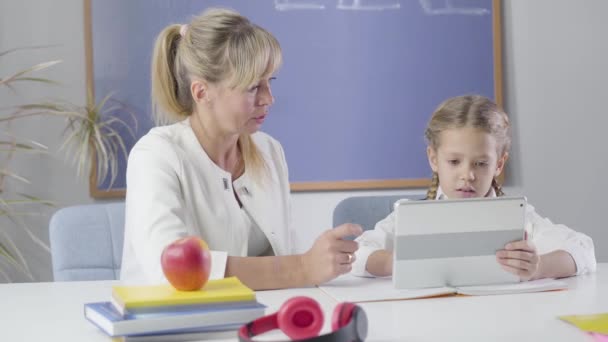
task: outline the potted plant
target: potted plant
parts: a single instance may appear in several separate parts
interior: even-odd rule
[[[36,137],[17,137],[11,129],[11,124],[16,121],[39,116],[53,117],[65,120],[66,125],[63,134],[63,142],[60,148],[65,154],[68,160],[75,168],[76,174],[80,177],[86,176],[88,165],[95,165],[94,174],[101,180],[110,179],[110,185],[115,180],[118,170],[118,157],[126,157],[128,152],[121,134],[127,133],[133,135],[136,128],[135,116],[125,105],[113,99],[111,93],[98,102],[94,102],[92,91],[87,91],[87,105],[82,106],[63,101],[41,101],[0,108],[0,124],[4,126],[0,136],[0,215],[7,224],[0,225],[0,281],[12,281],[9,270],[14,269],[34,281],[33,275],[19,247],[12,238],[9,230],[16,229],[23,230],[32,241],[50,253],[49,245],[36,236],[23,218],[38,212],[39,206],[53,205],[52,200],[39,198],[25,193],[16,193],[6,186],[8,182],[18,182],[29,184],[29,180],[11,167],[13,159],[16,155],[24,153],[45,154],[50,152],[47,147],[36,141]],[[56,84],[52,80],[36,76],[37,72],[51,67],[61,62],[57,60],[45,62],[11,73],[7,76],[0,74],[0,91],[9,91],[18,92],[17,85],[23,83]],[[29,47],[0,52],[0,59],[9,54],[28,49],[37,49],[41,47]],[[128,113],[131,120],[130,125],[119,117],[117,113]]]

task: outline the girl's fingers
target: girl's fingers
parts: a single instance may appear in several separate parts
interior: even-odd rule
[[[501,263],[501,267],[506,271],[513,274],[525,279],[526,278],[530,276],[530,272],[517,268],[507,265],[505,265]]]
[[[502,258],[498,258],[498,260],[501,265],[510,266],[510,267],[526,271],[532,269],[533,265],[528,261],[520,260],[521,259]]]
[[[520,250],[512,251],[504,250],[500,250],[502,251],[498,251],[496,255],[500,258],[509,259],[515,259],[525,261],[529,261],[527,262],[534,260],[536,254],[532,252],[524,251]]]
[[[505,249],[508,250],[521,250],[531,252],[535,252],[535,247],[533,243],[531,241],[527,240],[521,240],[519,241],[511,242],[506,245],[505,244]]]

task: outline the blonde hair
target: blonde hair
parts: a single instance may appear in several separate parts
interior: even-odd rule
[[[245,89],[264,76],[274,73],[282,64],[282,55],[280,45],[274,36],[264,29],[252,23],[246,18],[233,10],[214,8],[207,10],[195,18],[186,26],[175,24],[167,26],[157,37],[154,48],[151,71],[151,96],[155,123],[160,125],[183,120],[195,111],[195,103],[190,92],[190,84],[193,79],[202,79],[211,83],[217,83],[228,80],[228,86],[237,89]],[[265,168],[265,162],[249,134],[242,134],[237,141],[241,151],[245,167],[258,174]]]
[[[445,130],[456,128],[471,127],[480,129],[494,137],[498,144],[498,149],[497,153],[499,158],[509,151],[511,143],[510,132],[510,123],[507,114],[496,104],[491,100],[485,97],[477,95],[465,95],[451,98],[440,104],[431,117],[425,131],[425,138],[428,145],[436,151],[440,144],[440,133]],[[427,199],[435,199],[439,185],[439,179],[437,174],[433,173],[431,184],[427,192]],[[504,194],[501,187],[494,178],[492,184],[497,196],[503,196]]]

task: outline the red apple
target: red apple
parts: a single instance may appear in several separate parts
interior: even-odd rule
[[[199,290],[205,285],[209,277],[211,269],[211,254],[205,241],[198,237],[194,236],[190,236],[175,241],[164,248],[161,257],[161,262],[163,273],[172,286],[178,290],[185,291]]]

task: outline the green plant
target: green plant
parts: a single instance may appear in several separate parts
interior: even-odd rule
[[[0,124],[4,124],[5,128],[0,141],[0,217],[4,217],[9,224],[0,226],[0,276],[10,282],[6,267],[13,267],[33,281],[33,275],[21,251],[9,234],[8,229],[20,229],[27,234],[30,239],[46,251],[50,251],[49,246],[36,236],[23,218],[38,213],[39,205],[48,206],[53,205],[52,201],[35,197],[28,194],[11,192],[6,185],[8,180],[29,184],[29,180],[11,168],[11,162],[16,154],[24,153],[45,154],[49,153],[49,148],[33,139],[18,138],[11,129],[11,124],[18,120],[40,116],[62,118],[67,121],[63,135],[64,139],[60,149],[75,168],[78,177],[86,176],[87,166],[96,167],[95,173],[100,181],[110,178],[110,187],[116,178],[118,171],[118,159],[121,155],[126,158],[127,150],[120,132],[133,135],[136,128],[135,116],[125,105],[113,99],[111,93],[98,102],[94,103],[93,92],[89,90],[87,94],[87,105],[81,106],[64,101],[51,101],[35,102],[0,108]],[[56,60],[37,64],[13,73],[6,77],[0,77],[0,88],[5,88],[17,93],[17,83],[33,83],[53,85],[58,83],[47,78],[31,76],[39,71],[49,68],[61,62]],[[38,49],[43,47],[14,48],[0,53],[0,58],[15,52],[28,49]],[[129,115],[133,123],[133,128],[117,116],[118,113]]]

